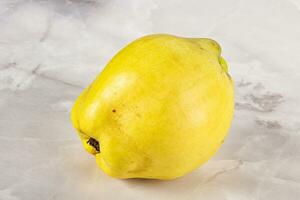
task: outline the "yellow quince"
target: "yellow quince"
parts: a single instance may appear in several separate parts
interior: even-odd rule
[[[233,114],[234,104],[234,97],[233,82],[228,74],[226,62],[220,55],[222,49],[214,40],[203,38],[186,38],[163,34],[156,34],[143,37],[133,42],[117,53],[88,88],[83,91],[76,101],[71,113],[71,119],[86,150],[95,156],[97,165],[107,174],[113,177],[125,178],[173,179],[183,175],[197,168],[211,158],[222,144],[230,126]]]

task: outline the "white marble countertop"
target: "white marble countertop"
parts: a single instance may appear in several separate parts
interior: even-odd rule
[[[135,0],[128,1],[116,0],[1,0],[0,7],[0,200],[58,200],[139,199],[167,199],[244,200],[297,200],[300,194],[300,0],[229,0],[225,1],[211,0],[187,0],[183,1]],[[103,68],[105,64],[119,49],[130,41],[143,35],[157,32],[168,33],[189,37],[210,37],[222,44],[224,57],[228,60],[230,71],[236,83],[236,110],[229,136],[215,157],[202,167],[188,175],[175,181],[135,180],[119,180],[108,177],[96,166],[94,158],[85,152],[69,120],[69,113],[73,102],[83,88],[87,86]]]

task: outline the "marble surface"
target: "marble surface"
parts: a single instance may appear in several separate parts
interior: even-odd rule
[[[116,0],[1,0],[0,5],[0,194],[0,200],[85,199],[91,200],[102,199],[167,199],[244,200],[290,200],[299,199],[300,193],[300,17],[300,0],[228,0],[224,1],[212,0],[165,0],[132,0],[128,1]],[[97,168],[94,158],[85,152],[69,120],[69,114],[73,102],[83,88],[87,86],[103,68],[108,61],[119,49],[132,40],[143,35],[158,32],[169,33],[190,37],[212,37],[223,46],[223,55],[228,61],[236,89],[236,110],[229,136],[215,157],[202,167],[182,178],[173,181],[137,180],[117,180],[107,176]]]

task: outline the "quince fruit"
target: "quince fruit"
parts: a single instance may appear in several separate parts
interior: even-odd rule
[[[198,167],[210,159],[216,152],[223,142],[231,123],[234,109],[234,95],[233,82],[227,71],[227,65],[224,59],[220,56],[221,48],[214,40],[203,38],[186,38],[163,34],[156,34],[143,37],[133,42],[116,54],[90,86],[85,89],[76,101],[71,113],[71,119],[86,150],[95,156],[97,165],[107,174],[113,177],[122,178],[172,179],[182,176]]]

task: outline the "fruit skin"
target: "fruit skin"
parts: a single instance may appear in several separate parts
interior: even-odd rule
[[[231,123],[234,107],[234,97],[233,82],[227,72],[227,66],[225,60],[220,56],[221,48],[214,40],[202,38],[186,38],[163,34],[144,36],[133,42],[120,51],[107,65],[90,86],[83,91],[76,101],[71,113],[71,120],[79,135],[86,150],[95,156],[98,166],[107,174],[113,177],[122,178],[175,179],[197,168],[213,156],[223,142]],[[100,143],[100,154],[88,142],[90,136]]]

